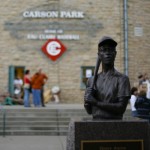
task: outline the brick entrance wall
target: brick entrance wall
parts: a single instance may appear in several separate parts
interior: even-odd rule
[[[38,68],[43,68],[43,71],[48,75],[49,79],[46,85],[46,89],[50,88],[55,85],[59,85],[61,89],[61,96],[62,102],[69,103],[82,103],[84,91],[80,89],[80,66],[94,66],[95,64],[97,52],[97,44],[100,38],[105,35],[108,35],[114,38],[118,43],[117,50],[116,67],[119,71],[124,72],[124,55],[123,24],[123,1],[115,0],[93,0],[95,1],[87,0],[74,0],[70,1],[62,0],[58,1],[44,0],[28,0],[21,2],[18,0],[6,0],[1,2],[0,11],[1,16],[0,23],[1,38],[0,43],[0,53],[1,57],[0,62],[0,80],[1,86],[0,88],[1,92],[5,92],[8,86],[8,68],[10,65],[19,66],[25,66],[26,68],[31,70],[31,74],[34,74]],[[138,72],[143,71],[148,73],[149,67],[149,61],[148,57],[149,43],[148,39],[149,35],[149,12],[150,2],[146,0],[139,2],[133,0],[128,2],[129,32],[129,76],[132,85],[136,81]],[[48,40],[33,40],[27,39],[27,34],[31,33],[33,34],[37,33],[38,34],[44,33],[44,30],[50,28],[56,28],[56,24],[60,30],[63,28],[65,34],[77,34],[80,36],[80,40],[60,40],[67,48],[66,52],[58,61],[54,62],[42,53],[41,46]],[[30,18],[28,19],[23,17],[22,13],[27,10],[33,11],[37,10],[42,11],[54,10],[69,11],[80,11],[84,12],[84,19],[69,19],[63,18],[59,19],[45,18]],[[143,28],[143,36],[139,37],[135,37],[133,32],[135,26],[139,26]]]

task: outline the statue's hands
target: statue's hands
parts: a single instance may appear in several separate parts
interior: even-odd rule
[[[98,104],[97,103],[97,101],[94,96],[96,92],[94,89],[89,87],[88,89],[87,87],[84,98],[85,102],[86,103],[94,105]]]

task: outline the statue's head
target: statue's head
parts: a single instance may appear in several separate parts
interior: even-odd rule
[[[99,41],[98,46],[98,54],[103,64],[107,65],[114,64],[114,61],[117,53],[116,50],[117,42],[110,37],[106,37],[106,36],[104,37]]]
[[[99,48],[100,47],[107,44],[108,45],[113,46],[111,47],[116,47],[117,46],[117,42],[110,37],[106,36],[104,36],[103,38],[102,36],[102,40],[101,38],[98,44]]]

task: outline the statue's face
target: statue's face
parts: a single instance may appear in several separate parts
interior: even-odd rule
[[[102,63],[108,65],[106,64],[110,65],[108,64],[113,64],[115,60],[116,54],[117,53],[115,48],[111,46],[107,45],[106,45],[99,47],[98,54],[102,62]]]

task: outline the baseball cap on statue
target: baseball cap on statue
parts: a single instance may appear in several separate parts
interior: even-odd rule
[[[99,42],[98,46],[100,47],[106,44],[108,44],[115,47],[117,46],[117,42],[110,37],[106,36],[102,37],[102,38]]]

